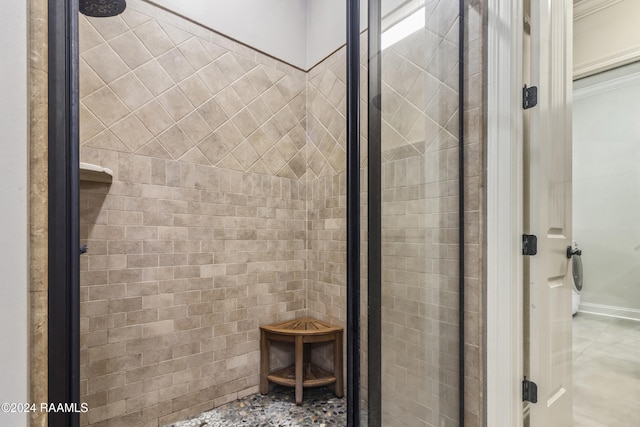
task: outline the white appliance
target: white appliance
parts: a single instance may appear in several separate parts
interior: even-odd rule
[[[573,284],[572,289],[572,312],[574,316],[578,312],[580,303],[582,289],[583,287],[583,268],[581,259],[581,255],[582,251],[577,249],[577,244],[575,244],[576,249],[572,251],[572,280]]]

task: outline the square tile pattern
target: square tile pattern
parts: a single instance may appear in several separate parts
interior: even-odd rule
[[[255,52],[249,57],[214,43],[211,37],[203,38],[189,32],[187,28],[180,28],[136,11],[134,2],[122,16],[106,19],[81,17],[81,106],[83,113],[83,130],[80,143],[85,148],[110,149],[103,144],[113,136],[122,143],[125,152],[155,156],[168,160],[179,160],[294,179],[303,178],[306,172],[305,159],[306,74],[283,64],[263,64],[258,61]],[[218,141],[224,141],[215,151],[211,146]]]

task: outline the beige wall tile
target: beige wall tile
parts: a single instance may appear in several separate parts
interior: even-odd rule
[[[210,63],[212,59],[207,50],[203,47],[202,43],[198,37],[192,37],[177,47],[195,71],[198,70]]]
[[[86,119],[85,158],[103,158],[116,164],[116,179],[109,189],[83,188],[82,238],[95,248],[83,264],[83,372],[87,395],[96,401],[87,418],[87,423],[168,423],[236,398],[241,392],[257,387],[258,325],[308,314],[343,326],[345,322],[345,105],[344,48],[306,74],[147,5],[137,11],[131,7],[111,30],[100,23],[86,25],[82,63],[87,75],[82,86],[82,99],[95,124]],[[442,88],[439,81],[422,70],[416,52],[389,50],[385,54],[383,73],[398,74],[385,85],[395,94],[393,112],[385,116],[385,143],[391,142],[383,172],[385,216],[384,278],[388,282],[384,331],[395,361],[385,374],[398,400],[408,405],[398,416],[419,416],[430,408],[430,390],[439,380],[425,385],[405,375],[408,368],[427,374],[434,366],[420,343],[435,342],[434,353],[455,362],[449,351],[455,347],[456,293],[436,291],[449,288],[456,273],[456,175],[455,138],[448,137],[455,111],[451,86]],[[480,187],[481,150],[479,145],[470,151],[469,182]],[[479,195],[475,199],[468,226],[479,230]],[[468,275],[482,275],[480,262],[469,263]],[[440,366],[446,377],[455,377],[456,364]],[[448,57],[435,73],[441,75],[455,65]],[[477,291],[472,313],[476,317],[481,299]],[[482,329],[471,316],[472,334]],[[481,250],[473,248],[468,256],[479,259]],[[286,353],[275,359],[287,364]],[[444,46],[441,55],[448,54],[452,46]],[[479,232],[469,238],[479,244]],[[471,105],[478,109],[477,94]],[[475,359],[464,362],[478,366]]]
[[[200,77],[197,75],[192,75],[181,82],[179,86],[187,97],[191,102],[194,106],[198,107],[206,101],[211,98],[212,94]]]
[[[173,86],[174,82],[167,72],[161,67],[157,60],[153,60],[133,71],[136,75],[151,92],[153,94],[157,96]]]
[[[131,114],[122,120],[110,127],[110,129],[113,133],[130,151],[135,152],[153,138],[153,136],[140,120],[135,115]]]
[[[104,39],[95,29],[89,22],[88,18],[84,16],[80,16],[79,21],[80,32],[82,35],[79,41],[79,49],[81,53],[98,45],[105,41]]]
[[[186,59],[182,54],[179,49],[172,49],[156,59],[160,64],[176,83],[180,82],[193,74],[194,70]]]
[[[83,53],[82,57],[87,64],[107,85],[130,70],[125,63],[107,43],[103,43]]]
[[[161,55],[166,52],[174,46],[174,44],[169,37],[155,20],[150,20],[144,24],[136,28],[134,32],[150,52],[156,57]]]
[[[153,96],[136,76],[132,73],[127,73],[122,77],[111,83],[110,87],[119,98],[129,109],[133,111],[149,101],[152,100]]]
[[[83,103],[89,111],[91,111],[105,126],[110,126],[127,115],[129,111],[126,106],[122,103],[111,89],[105,87],[82,99]]]
[[[109,41],[109,44],[119,57],[127,64],[130,69],[134,69],[152,59],[152,56],[132,31],[126,31],[121,35]]]

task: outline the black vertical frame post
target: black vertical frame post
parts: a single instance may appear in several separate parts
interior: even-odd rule
[[[79,124],[78,60],[78,9],[77,0],[48,0],[49,58],[48,103],[49,111],[48,204],[48,262],[49,266],[48,281],[48,395],[49,403],[79,403],[80,396],[79,293]],[[66,426],[75,427],[79,425],[79,414],[75,412],[49,412],[48,423],[51,427]]]
[[[459,340],[459,425],[464,427],[465,409],[465,366],[464,362],[465,350],[465,230],[465,177],[464,156],[465,152],[464,147],[465,140],[464,135],[464,104],[465,93],[464,89],[465,75],[464,61],[465,45],[465,8],[466,0],[459,0],[459,56],[458,60],[459,86],[459,107],[458,105],[459,122],[458,126],[459,150],[459,229]]]
[[[347,220],[347,363],[347,426],[354,427],[359,427],[360,423],[360,242],[360,113],[360,42],[359,38],[360,22],[360,0],[347,0],[347,9],[346,76],[347,80],[346,89],[346,115],[347,135],[346,160],[347,208],[346,212]]]
[[[368,350],[368,414],[369,426],[378,427],[382,425],[381,414],[381,376],[382,371],[381,356],[381,281],[382,274],[381,233],[381,177],[382,173],[381,140],[381,0],[369,0],[368,11],[368,50],[369,54],[368,67],[368,202]]]

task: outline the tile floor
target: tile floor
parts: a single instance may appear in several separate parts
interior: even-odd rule
[[[574,427],[638,427],[640,417],[640,322],[582,313],[578,313],[574,318],[573,328],[574,392]],[[169,427],[228,427],[245,426],[260,427],[283,426],[299,427],[314,426],[345,426],[346,399],[337,399],[330,388],[306,389],[303,405],[295,406],[293,388],[276,387],[268,396],[252,395],[204,413],[191,419],[174,424]]]
[[[304,402],[299,406],[295,404],[294,389],[277,386],[267,395],[254,394],[219,407],[188,420],[176,423],[166,427],[286,427],[341,427],[346,425],[346,398],[336,398],[331,387],[326,387],[304,390]]]
[[[574,427],[637,427],[640,423],[640,322],[632,320],[620,319],[583,313],[578,313],[574,318],[573,329]]]

